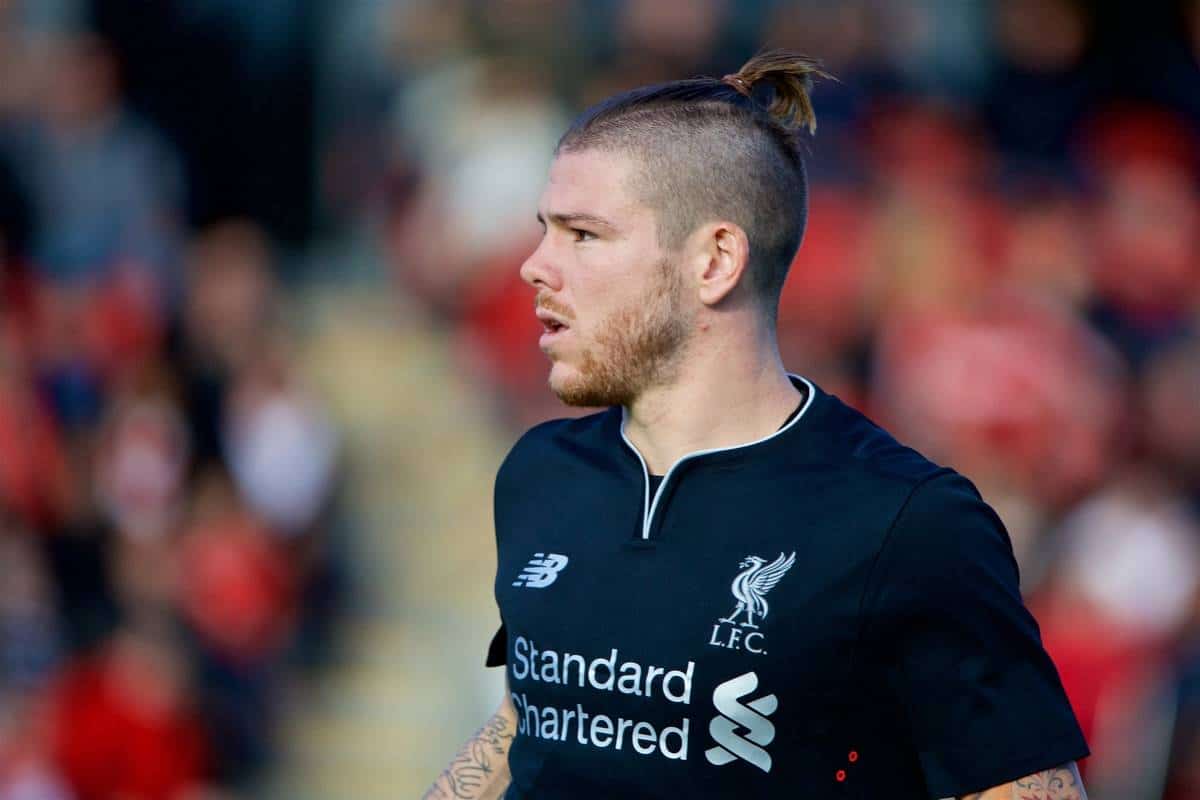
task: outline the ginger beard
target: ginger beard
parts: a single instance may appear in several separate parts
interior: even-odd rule
[[[592,343],[585,347],[572,374],[557,378],[552,368],[549,383],[551,389],[566,405],[589,407],[629,405],[646,389],[671,381],[681,359],[690,326],[690,315],[684,312],[682,298],[683,288],[679,272],[669,260],[663,258],[656,266],[656,279],[648,296],[633,300],[629,305],[612,313],[598,324]],[[553,302],[543,302],[546,307],[553,309]]]

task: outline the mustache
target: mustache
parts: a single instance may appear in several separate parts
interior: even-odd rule
[[[540,309],[544,309],[565,319],[573,321],[575,317],[574,313],[567,307],[559,303],[547,295],[543,294],[539,294],[535,300],[535,310]]]

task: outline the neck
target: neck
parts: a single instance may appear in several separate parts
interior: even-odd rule
[[[663,474],[679,459],[692,452],[742,445],[765,437],[776,431],[800,401],[800,394],[786,373],[773,336],[760,335],[747,342],[726,341],[725,346],[715,346],[703,338],[688,348],[687,357],[677,370],[672,380],[644,391],[625,410],[625,435],[641,454],[651,474]]]

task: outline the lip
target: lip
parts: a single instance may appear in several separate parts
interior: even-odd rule
[[[539,345],[543,350],[570,331],[570,324],[560,316],[543,308],[537,308],[534,315],[544,325],[544,331],[539,340]]]
[[[553,330],[548,328],[543,332],[539,339],[539,347],[544,350],[568,334],[571,329],[567,325]]]
[[[545,351],[560,339],[569,329],[564,328],[556,331],[547,331],[540,336],[538,344],[541,350]]]
[[[534,312],[537,319],[547,326],[554,324],[560,326],[563,330],[569,327],[568,322],[561,317],[543,308],[539,308]]]

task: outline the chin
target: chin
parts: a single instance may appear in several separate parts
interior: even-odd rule
[[[580,374],[579,370],[561,361],[555,361],[551,368],[548,379],[549,388],[561,401],[568,405],[580,405],[573,401],[577,396],[587,393],[586,379]]]
[[[595,376],[560,362],[556,362],[552,368],[548,382],[550,388],[560,401],[569,406],[587,408],[600,408],[617,405],[626,405],[631,401],[630,393],[621,391],[610,385],[606,385],[601,376]]]

